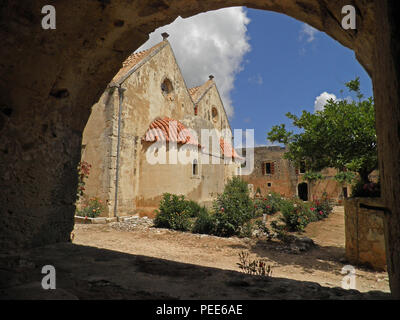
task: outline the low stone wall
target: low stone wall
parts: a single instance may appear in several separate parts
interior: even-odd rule
[[[350,198],[344,200],[345,216],[346,257],[349,262],[353,264],[365,265],[376,270],[386,270],[386,256],[384,230],[384,212],[372,209],[360,208],[360,203],[370,206],[379,206],[378,199],[370,198]]]

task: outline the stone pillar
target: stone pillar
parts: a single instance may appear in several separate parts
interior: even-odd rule
[[[24,90],[20,90],[14,92],[22,97],[12,97],[6,107],[10,110],[8,115],[0,115],[3,127],[1,131],[0,148],[1,159],[0,166],[0,251],[6,251],[58,242],[69,241],[70,233],[73,228],[74,205],[77,187],[77,178],[76,169],[80,156],[81,134],[71,126],[71,117],[62,112],[62,104],[55,100],[53,104],[46,104],[39,109],[40,103],[35,102],[33,96],[27,94],[24,98],[33,100],[18,104],[18,100],[23,100]],[[29,105],[30,109],[24,108]]]
[[[379,165],[382,188],[382,193],[384,204],[390,211],[386,216],[387,231],[386,238],[388,271],[391,291],[394,298],[400,299],[400,30],[398,22],[398,13],[400,9],[400,3],[396,0],[375,0],[376,28],[376,41],[374,45],[375,52],[373,80],[376,111],[376,122],[378,139]]]
[[[380,207],[380,203],[377,199],[371,198],[349,198],[344,201],[345,214],[346,258],[351,264],[361,265],[365,265],[376,270],[382,271],[387,269],[386,259],[385,244],[384,213],[380,210],[376,210],[361,208],[360,203],[371,207]]]
[[[68,241],[73,228],[77,183],[77,165],[80,159],[82,133],[90,114],[91,107],[99,98],[127,55],[144,43],[149,32],[131,27],[121,26],[120,19],[123,12],[127,11],[121,1],[114,1],[111,9],[108,2],[92,1],[83,3],[76,0],[55,2],[57,13],[57,30],[44,30],[41,26],[41,8],[49,2],[43,0],[24,2],[9,2],[5,5],[0,5],[0,36],[3,42],[0,51],[0,246],[0,252]]]

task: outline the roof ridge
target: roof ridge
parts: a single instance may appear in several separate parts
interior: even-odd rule
[[[144,54],[149,52],[152,48],[149,48],[138,52],[134,52],[127,57],[123,62],[122,65],[123,67],[129,64],[132,58],[138,56],[138,57]]]
[[[152,52],[166,42],[165,40],[164,40],[147,49],[138,52],[134,52],[132,53],[123,61],[122,66],[112,80],[118,82],[118,80],[122,78],[132,69],[139,64],[146,58],[153,53]]]
[[[188,90],[193,102],[196,104],[197,103],[203,98],[206,91],[215,83],[213,80],[209,79],[204,83],[198,86],[190,88]]]

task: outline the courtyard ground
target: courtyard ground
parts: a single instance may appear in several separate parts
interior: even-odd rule
[[[357,290],[345,290],[340,288],[343,275],[340,272],[345,263],[340,262],[344,254],[344,241],[343,210],[337,209],[327,220],[310,224],[305,235],[314,239],[317,246],[309,251],[293,254],[279,242],[270,242],[258,239],[221,238],[152,228],[150,220],[137,219],[140,223],[129,222],[104,225],[75,224],[73,243],[60,243],[7,255],[0,255],[0,299],[267,299],[390,299],[387,274],[383,272],[375,272],[365,269],[357,268]],[[242,274],[237,267],[238,254],[243,251],[249,252],[252,257],[266,259],[273,268],[272,277],[268,278]],[[41,283],[44,276],[41,271],[44,265],[53,265],[56,271],[57,290],[43,290]]]
[[[127,226],[123,224],[107,225],[76,225],[74,243],[123,252],[132,254],[136,254],[174,261],[221,269],[239,271],[237,264],[239,261],[238,256],[241,251],[248,251],[252,259],[265,259],[273,268],[273,276],[303,281],[309,281],[316,282],[323,286],[334,287],[341,286],[342,277],[341,270],[346,263],[344,259],[345,253],[344,214],[343,207],[335,207],[334,211],[327,219],[312,223],[307,226],[305,233],[301,235],[311,238],[317,246],[309,251],[295,254],[286,250],[285,246],[277,242],[270,242],[253,238],[225,238],[187,233],[151,227],[147,228],[140,224]],[[364,268],[356,267],[356,289],[362,292],[377,290],[389,292],[388,276],[386,272],[376,272]]]

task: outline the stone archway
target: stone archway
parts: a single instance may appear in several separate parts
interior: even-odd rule
[[[140,46],[154,29],[171,22],[179,15],[184,17],[219,8],[240,5],[283,13],[305,22],[326,33],[354,51],[359,61],[372,77],[375,95],[381,178],[383,189],[383,205],[387,210],[387,229],[388,267],[393,295],[400,298],[400,163],[400,50],[399,42],[400,32],[396,24],[399,3],[395,0],[351,0],[357,9],[358,30],[346,31],[341,28],[341,8],[349,1],[309,0],[278,0],[192,0],[182,1],[164,0],[126,1],[122,0],[64,1],[52,1],[57,11],[57,30],[45,30],[41,29],[41,8],[48,3],[44,0],[19,3],[5,3],[0,7],[1,35],[3,40],[0,56],[1,91],[0,96],[0,199],[1,207],[0,236],[0,251],[29,247],[68,240],[73,226],[74,201],[77,181],[75,171],[80,155],[81,135],[90,113],[90,108],[97,100],[128,54]]]

